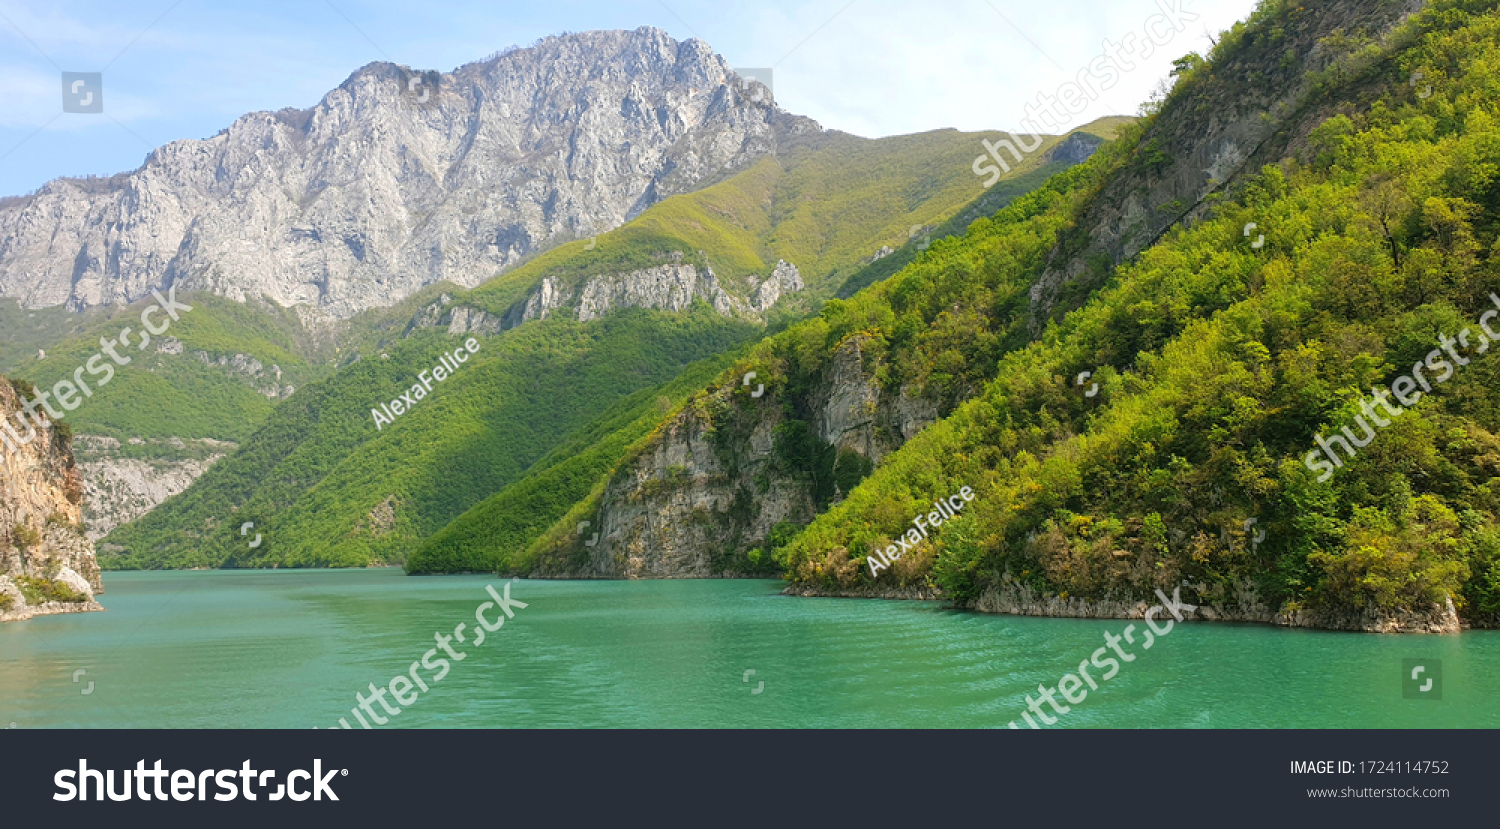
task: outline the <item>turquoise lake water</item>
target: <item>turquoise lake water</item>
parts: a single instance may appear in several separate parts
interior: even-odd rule
[[[394,570],[140,572],[106,574],[105,612],[56,616],[0,625],[0,727],[330,727],[342,716],[357,728],[355,693],[385,685],[434,647],[434,635],[467,623],[465,658],[408,706],[382,727],[1003,727],[1013,720],[1023,727],[1024,695],[1056,682],[1131,622],[989,616],[948,610],[940,603],[783,597],[776,581],[512,582],[511,598],[530,604],[476,647],[474,615],[496,577],[413,578]],[[1179,625],[1130,662],[1086,698],[1051,727],[1500,727],[1500,632],[1468,632],[1454,636],[1386,636],[1201,623]],[[1441,659],[1442,699],[1405,699],[1402,692],[1402,659]]]

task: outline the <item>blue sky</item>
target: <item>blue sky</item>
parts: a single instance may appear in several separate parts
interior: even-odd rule
[[[360,67],[377,59],[447,71],[505,48],[561,32],[658,26],[680,40],[699,36],[736,67],[774,67],[776,101],[785,110],[817,119],[823,126],[872,137],[950,127],[967,130],[1016,128],[1039,93],[1053,93],[1100,54],[1103,42],[1137,31],[1166,3],[1198,17],[1066,125],[1073,127],[1107,114],[1132,114],[1166,76],[1175,57],[1208,48],[1205,31],[1216,34],[1253,10],[1254,0],[927,0],[760,0],[615,0],[611,2],[467,2],[463,0],[254,0],[138,0],[131,2],[0,2],[0,196],[29,192],[57,175],[112,174],[137,168],[151,149],[173,140],[211,136],[248,111],[311,106]],[[62,72],[103,72],[103,115],[62,113]]]

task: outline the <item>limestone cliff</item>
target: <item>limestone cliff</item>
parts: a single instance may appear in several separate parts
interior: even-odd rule
[[[765,314],[785,296],[805,289],[796,265],[780,260],[764,279],[752,275],[746,279],[747,296],[740,296],[725,287],[710,265],[700,268],[684,261],[681,251],[664,254],[665,264],[623,273],[606,273],[584,279],[575,290],[553,275],[544,277],[527,297],[501,317],[464,305],[450,307],[454,297],[445,293],[416,313],[406,329],[406,335],[419,328],[446,328],[450,335],[473,333],[494,334],[536,319],[545,319],[565,308],[581,322],[589,322],[619,308],[636,307],[679,313],[688,309],[695,300],[702,300],[722,316],[762,321]]]
[[[811,391],[785,399],[780,392],[738,372],[700,395],[659,429],[638,454],[621,465],[590,510],[588,533],[570,535],[542,553],[536,577],[601,578],[700,578],[741,573],[769,564],[757,554],[744,555],[764,542],[781,522],[804,524],[850,488],[880,460],[940,415],[935,403],[881,386],[877,379],[879,360],[866,354],[867,339],[855,335],[839,345]],[[812,475],[793,471],[809,450],[820,458]]]
[[[143,515],[168,498],[186,489],[214,463],[237,448],[235,443],[210,439],[184,440],[176,438],[148,441],[132,437],[124,447],[118,439],[106,436],[76,435],[75,440],[79,472],[84,488],[84,514],[88,537],[96,541],[120,525]]]
[[[365,309],[388,306],[442,279],[468,288],[556,243],[610,231],[663,198],[710,184],[798,141],[820,139],[816,122],[782,112],[760,84],[743,85],[723,59],[700,40],[676,41],[660,30],[645,27],[631,31],[596,31],[554,37],[446,72],[420,72],[384,62],[363,67],[311,109],[250,113],[211,138],[175,141],[153,151],[140,169],[107,178],[54,180],[30,195],[0,199],[0,294],[33,309],[64,304],[74,310],[129,303],[169,284],[243,301],[262,296],[298,310],[306,321],[348,318]]]
[[[578,297],[578,319],[585,322],[602,316],[614,307],[638,307],[679,312],[686,310],[697,299],[703,299],[721,315],[758,318],[785,292],[801,290],[803,285],[796,267],[780,260],[766,282],[756,284],[754,297],[749,301],[736,297],[723,287],[711,267],[704,267],[701,271],[691,264],[670,264],[623,274],[611,274],[587,280]]]
[[[0,377],[0,463],[0,621],[24,620],[38,615],[103,609],[93,598],[104,590],[93,546],[81,528],[83,489],[66,430],[23,411],[25,400],[31,399],[31,388],[26,384]]]

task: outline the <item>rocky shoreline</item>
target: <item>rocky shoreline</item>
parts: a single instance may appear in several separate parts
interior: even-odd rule
[[[835,589],[794,583],[781,590],[781,594],[786,596],[866,599],[920,600],[940,600],[945,598],[939,588],[915,585],[899,586],[866,585],[858,588]]]
[[[1365,612],[1361,614],[1342,615],[1308,610],[1277,612],[1260,602],[1251,592],[1241,591],[1232,602],[1201,605],[1184,616],[1194,621],[1259,623],[1285,627],[1373,633],[1454,634],[1472,626],[1460,619],[1451,599],[1424,612],[1402,611],[1394,613]],[[1092,600],[1041,593],[1025,585],[1014,583],[998,588],[989,588],[965,609],[992,614],[1060,618],[1142,619],[1154,602],[1135,599],[1112,599]],[[782,595],[805,597],[862,598],[902,600],[940,600],[946,598],[938,588],[914,585],[870,585],[854,588],[832,588],[793,583],[782,590]]]
[[[51,578],[40,579],[45,585],[64,587],[75,596],[81,597],[81,601],[68,601],[50,600],[32,604],[28,603],[20,585],[15,580],[16,574],[0,575],[0,622],[23,621],[37,616],[99,611],[106,610],[95,598],[95,594],[103,591],[99,572],[95,567],[86,577],[69,566],[60,566],[54,561],[51,566],[44,569],[53,573]]]
[[[95,600],[91,599],[85,602],[48,602],[33,606],[24,604],[13,610],[0,612],[0,622],[25,621],[38,616],[88,612],[105,611],[104,607]]]

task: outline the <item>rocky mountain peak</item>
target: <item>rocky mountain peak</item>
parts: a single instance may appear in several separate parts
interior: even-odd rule
[[[698,39],[680,43],[657,28],[558,35],[442,74],[381,62],[362,67],[310,109],[249,113],[212,138],[175,141],[154,151],[138,170],[106,178],[54,180],[30,196],[0,200],[0,294],[36,308],[65,304],[73,310],[128,303],[170,283],[242,300],[263,295],[310,318],[341,318],[396,302],[441,279],[470,287],[557,243],[607,232],[667,196],[716,182],[800,136],[822,133],[815,121],[786,114],[764,96],[748,93],[723,59]]]

